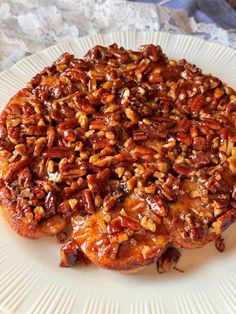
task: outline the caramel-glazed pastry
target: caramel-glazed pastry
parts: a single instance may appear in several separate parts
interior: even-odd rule
[[[88,260],[106,268],[122,271],[134,271],[154,262],[169,250],[174,257],[173,248],[181,247],[190,249],[201,247],[218,237],[236,218],[236,130],[235,126],[236,110],[236,92],[214,76],[202,74],[200,69],[184,60],[178,61],[167,59],[159,46],[149,45],[141,46],[138,51],[126,50],[114,44],[108,47],[97,46],[90,50],[81,60],[68,53],[63,54],[60,58],[33,78],[29,84],[11,99],[1,114],[0,123],[0,190],[1,208],[12,228],[21,235],[33,239],[48,235],[55,235],[71,224],[72,230],[69,241],[61,248],[61,266],[70,266],[74,264],[87,264]]]

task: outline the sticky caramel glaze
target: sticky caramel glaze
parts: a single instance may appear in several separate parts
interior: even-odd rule
[[[102,231],[99,222],[103,221],[108,218],[108,213],[101,211],[99,211],[92,215],[83,217],[81,216],[74,217],[72,222],[73,230],[72,239],[81,249],[86,256],[93,262],[102,267],[114,270],[126,271],[133,270],[138,270],[143,266],[150,264],[156,261],[163,251],[168,243],[169,237],[160,219],[156,221],[157,227],[155,232],[148,231],[144,231],[141,226],[139,228],[139,221],[138,217],[146,211],[149,211],[146,202],[136,198],[136,197],[133,193],[118,205],[116,209],[109,213],[111,220],[107,225],[106,229]],[[134,224],[133,229],[132,228],[132,222],[130,222],[130,227],[122,227],[118,222],[118,228],[120,228],[120,232],[116,233],[111,233],[109,229],[109,225],[113,220],[118,218],[119,222],[122,217],[127,217],[121,215],[120,212],[123,208]],[[127,240],[120,243],[117,253],[116,252],[117,239],[121,238],[128,234]]]

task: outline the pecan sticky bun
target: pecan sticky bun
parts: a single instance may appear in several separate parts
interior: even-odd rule
[[[155,262],[164,253],[163,262],[170,251],[172,255],[168,265],[179,258],[173,247],[193,248],[200,247],[217,238],[236,218],[236,130],[235,126],[236,110],[236,92],[214,76],[203,74],[200,69],[184,60],[176,61],[167,58],[159,46],[149,45],[140,46],[139,51],[126,50],[114,44],[108,47],[97,46],[90,50],[81,60],[68,53],[64,54],[50,66],[34,77],[29,84],[12,98],[3,111],[0,118],[0,191],[1,207],[12,228],[24,237],[37,238],[47,235],[56,235],[69,225],[73,225],[70,240],[61,248],[61,265],[87,264],[89,260],[103,267],[116,270],[136,270],[145,265]]]

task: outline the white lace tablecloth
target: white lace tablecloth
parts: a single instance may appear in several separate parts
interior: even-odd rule
[[[236,30],[225,30],[213,24],[197,23],[193,17],[189,17],[186,12],[178,10],[168,9],[157,4],[132,2],[123,0],[12,0],[0,0],[0,71],[8,68],[23,57],[41,50],[55,43],[66,40],[93,33],[106,33],[115,31],[130,30],[156,31],[160,30],[178,33],[192,34],[206,39],[212,41],[218,42],[236,48]]]

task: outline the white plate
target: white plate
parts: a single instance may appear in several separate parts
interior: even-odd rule
[[[184,273],[173,271],[161,275],[157,273],[154,265],[147,268],[137,274],[126,275],[101,269],[93,265],[81,269],[77,267],[67,269],[58,267],[59,257],[59,246],[54,238],[35,241],[21,238],[11,231],[6,222],[1,217],[0,222],[0,309],[5,313],[63,313],[104,314],[133,313],[138,314],[160,313],[181,314],[236,313],[236,226],[232,226],[225,233],[226,251],[221,254],[215,249],[214,244],[192,251],[184,251],[178,266]],[[35,74],[58,57],[63,51],[69,51],[80,57],[90,48],[97,44],[106,45],[115,42],[127,48],[138,48],[140,44],[149,43],[160,44],[168,56],[178,59],[184,58],[202,68],[205,72],[209,72],[219,77],[225,82],[236,89],[236,51],[220,45],[206,42],[194,37],[157,32],[153,33],[141,32],[120,32],[107,35],[94,35],[77,39],[66,43],[61,43],[21,61],[12,68],[0,74],[0,101],[2,108],[12,96]]]

